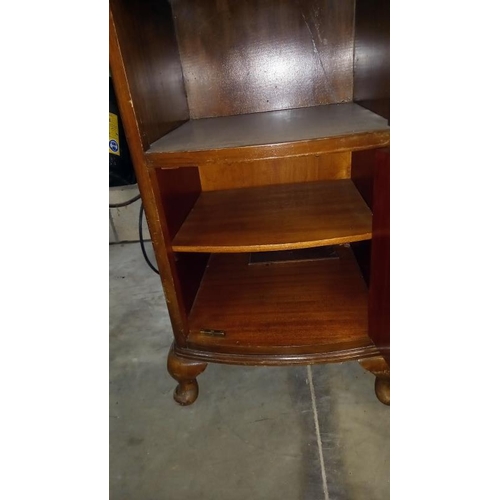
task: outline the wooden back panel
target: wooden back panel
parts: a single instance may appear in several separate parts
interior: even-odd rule
[[[327,180],[345,179],[350,177],[351,152],[344,152],[292,157],[275,158],[251,161],[229,162],[220,162],[200,165],[199,169],[202,191],[208,191],[293,183]]]
[[[390,0],[356,0],[356,7],[355,45],[354,68],[354,101],[382,116],[389,119],[390,77]]]
[[[354,12],[354,0],[171,0],[173,9],[191,118],[233,115],[352,101],[353,76]]]
[[[110,0],[110,8],[114,24],[119,41],[121,54],[126,72],[127,81],[133,103],[128,101],[128,106],[133,106],[139,127],[143,151],[148,149],[151,143],[177,127],[189,118],[189,114],[183,82],[182,73],[170,6],[166,0]]]

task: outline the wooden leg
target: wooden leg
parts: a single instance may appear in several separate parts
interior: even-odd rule
[[[174,351],[173,346],[168,354],[167,369],[171,376],[179,383],[174,392],[174,400],[179,404],[184,406],[189,405],[195,402],[198,396],[198,384],[195,378],[204,371],[207,366],[207,363],[179,357]]]
[[[390,405],[390,369],[385,360],[382,356],[359,360],[360,365],[366,370],[371,372],[376,376],[375,383],[375,393],[380,402],[386,405]]]

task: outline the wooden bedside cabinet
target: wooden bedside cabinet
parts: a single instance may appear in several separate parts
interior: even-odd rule
[[[168,371],[179,382],[173,397],[182,405],[194,403],[198,394],[197,377],[210,362],[249,365],[308,364],[357,360],[376,375],[376,394],[384,404],[389,401],[389,2],[371,0],[110,0],[110,64],[124,126],[135,167],[175,337],[168,359]]]

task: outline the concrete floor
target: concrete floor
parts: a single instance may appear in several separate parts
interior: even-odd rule
[[[195,405],[180,408],[171,398],[175,383],[166,372],[166,355],[173,337],[159,278],[147,267],[137,243],[110,245],[110,498],[118,500],[250,499],[255,500],[387,500],[389,496],[389,408],[378,402],[373,391],[374,376],[364,371],[356,362],[308,367],[242,367],[211,364],[199,378],[200,394]]]

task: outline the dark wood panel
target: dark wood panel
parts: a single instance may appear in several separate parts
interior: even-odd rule
[[[388,119],[389,115],[390,81],[390,0],[356,0],[355,43],[354,66],[354,100],[360,104]]]
[[[367,290],[355,260],[349,248],[338,246],[339,259],[283,263],[268,265],[248,265],[249,254],[213,254],[211,258],[189,318],[190,330],[188,342],[190,346],[223,352],[235,352],[270,353],[338,351],[373,345],[368,336]],[[214,336],[201,332],[207,328],[224,332],[224,336]]]
[[[173,241],[172,246],[175,251],[194,252],[244,252],[295,249],[365,240],[371,238],[371,212],[350,180],[325,181],[203,192]]]
[[[351,172],[351,178],[353,182],[370,209],[373,207],[373,185],[376,151],[373,148],[372,150],[358,151],[352,153]],[[355,242],[351,246],[360,268],[368,286],[370,281],[371,245],[371,239],[370,241]]]
[[[148,149],[150,144],[178,126],[190,117],[183,82],[182,71],[171,11],[168,0],[109,0],[112,18],[119,42],[120,51],[132,100],[125,101],[118,99],[122,116],[126,107],[133,107],[138,121],[143,151]],[[112,74],[114,64],[111,65]]]
[[[250,0],[240,1],[172,0],[191,118],[240,114],[351,101],[354,27],[354,0]]]
[[[384,149],[376,152],[376,159],[374,181],[373,217],[373,233],[371,257],[371,268],[369,294],[369,335],[389,363],[390,335],[390,157],[389,148]]]
[[[199,175],[197,167],[185,167],[174,169],[159,169],[155,170],[157,178],[160,195],[161,206],[166,218],[170,238],[173,239],[184,222],[197,200],[201,191],[201,187]]]
[[[352,152],[351,167],[351,178],[356,187],[369,207],[373,208],[373,183],[376,158],[376,149]]]
[[[184,305],[187,313],[189,313],[197,293],[207,265],[210,255],[202,253],[176,253],[175,258],[176,268],[179,279]]]

